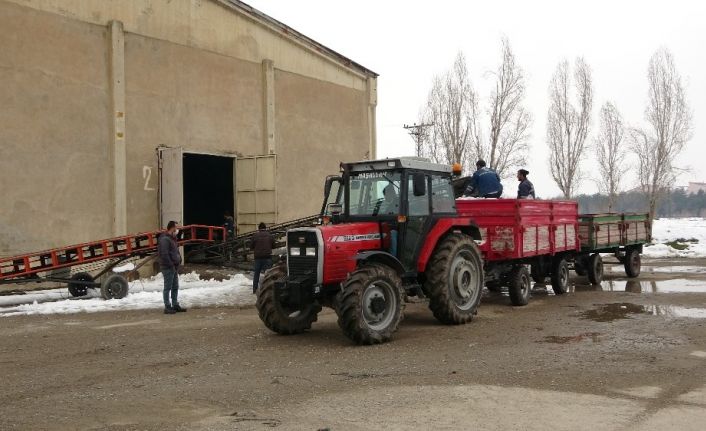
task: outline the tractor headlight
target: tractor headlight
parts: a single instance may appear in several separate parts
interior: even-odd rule
[[[310,257],[316,256],[316,249],[313,247],[307,247],[305,250],[306,256],[312,256]]]
[[[301,255],[300,248],[296,247],[291,247],[290,250],[290,255],[293,256],[299,256]]]

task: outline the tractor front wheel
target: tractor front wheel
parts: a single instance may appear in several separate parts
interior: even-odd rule
[[[352,272],[348,279],[344,282],[342,290],[335,301],[338,318],[338,324],[346,336],[358,344],[377,344],[389,341],[397,329],[402,318],[404,305],[401,279],[393,269],[383,264],[368,264]]]
[[[430,261],[427,266],[425,288],[429,295],[429,306],[435,317],[441,322],[447,324],[463,324],[471,321],[477,310],[481,298],[481,294],[484,284],[484,272],[481,256],[477,246],[471,237],[463,234],[452,234],[441,241],[437,246]]]
[[[267,327],[274,332],[284,335],[289,335],[298,334],[310,329],[313,322],[317,320],[318,313],[321,309],[320,305],[313,303],[300,307],[290,307],[283,304],[275,287],[275,282],[281,280],[286,277],[286,268],[280,265],[268,270],[257,292],[256,306],[260,318]]]

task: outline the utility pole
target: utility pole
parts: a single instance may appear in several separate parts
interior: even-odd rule
[[[416,145],[416,154],[418,157],[421,156],[421,148],[424,137],[426,133],[426,128],[434,125],[434,123],[418,124],[414,123],[413,125],[409,125],[405,124],[402,126],[405,128],[415,141]]]

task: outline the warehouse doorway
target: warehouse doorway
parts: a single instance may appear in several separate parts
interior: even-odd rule
[[[223,225],[225,211],[235,214],[235,168],[236,164],[234,156],[184,152],[182,148],[158,148],[160,185],[159,194],[160,224],[163,228],[171,219],[181,224]]]
[[[237,226],[242,234],[254,230],[259,222],[270,224],[277,222],[276,185],[276,155],[241,157],[237,159],[233,156],[186,152],[181,148],[159,147],[158,151],[159,167],[159,204],[160,226],[164,227],[171,219],[183,224],[205,224],[219,226],[223,224],[223,213],[230,210],[235,215]]]
[[[183,157],[183,224],[195,224],[217,226],[223,225],[224,220],[223,216],[226,211],[232,215],[234,211],[234,158],[221,156],[189,153],[185,153]]]

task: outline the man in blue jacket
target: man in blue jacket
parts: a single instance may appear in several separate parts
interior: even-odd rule
[[[179,283],[177,270],[181,262],[181,258],[176,241],[177,230],[175,221],[169,221],[167,225],[167,231],[161,234],[158,240],[158,254],[161,271],[163,275],[164,281],[163,299],[165,308],[164,314],[174,314],[178,312],[183,312],[187,311],[178,304],[178,288]]]
[[[476,164],[477,169],[469,180],[469,181],[464,192],[464,196],[470,196],[488,198],[498,198],[502,195],[503,187],[501,183],[500,178],[494,170],[486,167],[486,162],[483,160],[478,160]]]

